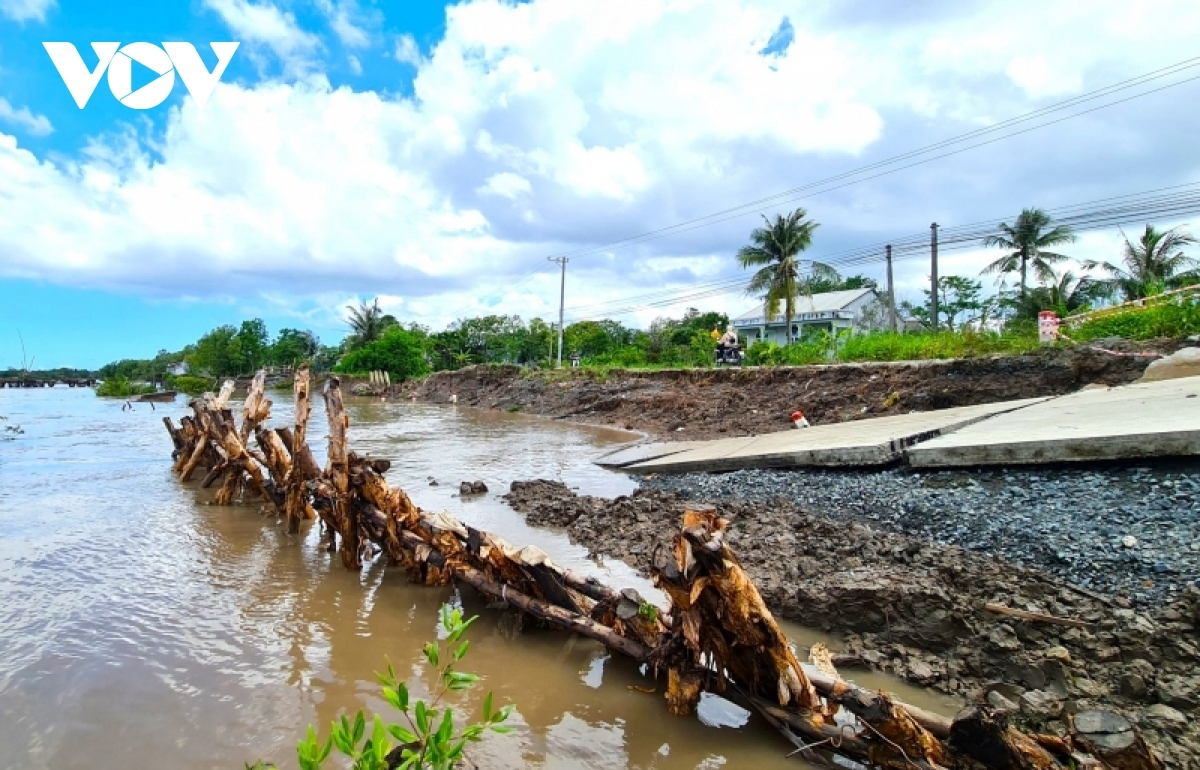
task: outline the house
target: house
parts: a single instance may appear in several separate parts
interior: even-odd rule
[[[821,293],[799,297],[795,303],[792,321],[792,339],[800,339],[815,332],[843,329],[866,329],[883,328],[887,322],[886,304],[873,288],[859,289]],[[769,322],[762,305],[730,320],[736,333],[749,344],[763,339],[783,346],[788,341],[782,302],[779,314]]]
[[[180,362],[167,367],[167,371],[174,376],[179,376],[186,375],[190,369],[189,365],[185,362]]]

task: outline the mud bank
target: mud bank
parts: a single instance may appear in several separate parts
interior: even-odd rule
[[[479,366],[453,372],[441,372],[399,388],[405,397],[445,403],[456,393],[458,405],[526,412],[571,421],[606,424],[643,432],[657,438],[702,439],[754,434],[787,429],[791,412],[800,408],[813,424],[1067,393],[1089,384],[1120,385],[1138,379],[1152,358],[1115,355],[1094,348],[1167,354],[1180,347],[1180,342],[1168,340],[1134,345],[1119,342],[1041,351],[1024,355],[958,360],[770,368],[590,372],[585,370],[533,371],[511,366]]]
[[[910,536],[877,531],[863,524],[810,515],[787,501],[710,500],[732,524],[731,544],[773,610],[783,617],[845,636],[845,651],[872,668],[890,671],[914,683],[1016,709],[1028,727],[1062,733],[1067,715],[1099,705],[1121,711],[1141,728],[1169,767],[1200,768],[1200,726],[1194,719],[1200,703],[1200,592],[1191,585],[1176,599],[1136,610],[1124,598],[1073,587],[1050,574],[1009,564],[953,546],[934,544]],[[562,527],[579,543],[645,571],[685,507],[684,495],[644,490],[613,500],[576,495],[557,481],[515,482],[506,500],[532,524]],[[1021,619],[986,609],[991,604],[1075,621],[1084,627]]]

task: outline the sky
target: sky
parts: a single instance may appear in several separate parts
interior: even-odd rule
[[[194,0],[150,3],[71,0],[0,0],[0,369],[34,358],[34,367],[88,366],[180,348],[215,326],[261,316],[270,328],[310,328],[328,345],[345,335],[345,305],[375,298],[394,316],[439,330],[459,318],[493,312],[554,319],[558,313],[559,271],[546,257],[567,254],[567,322],[626,309],[617,319],[635,326],[689,307],[740,314],[756,303],[739,290],[674,306],[630,307],[695,292],[694,286],[744,275],[734,256],[762,217],[803,206],[819,225],[810,254],[814,260],[941,226],[1010,219],[1026,206],[1053,208],[1200,180],[1200,108],[1200,67],[1153,84],[1175,86],[988,145],[803,197],[776,199],[644,241],[622,241],[822,180],[1200,55],[1200,19],[1191,0],[879,3],[862,0],[684,0],[389,2],[362,0]],[[98,65],[92,42],[192,43],[208,71],[218,63],[210,42],[239,43],[208,100],[199,103],[180,76],[161,105],[135,110],[118,100],[104,76],[81,110],[42,44],[72,42],[90,71]],[[1119,260],[1120,232],[1087,233],[1064,251],[1080,259]],[[896,262],[897,297],[918,300],[930,268],[923,258]],[[943,254],[939,272],[973,276],[998,254],[981,248]],[[844,268],[883,280],[883,259]],[[135,91],[159,75],[133,63]]]

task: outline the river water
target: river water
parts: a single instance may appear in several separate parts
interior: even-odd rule
[[[295,768],[294,745],[311,722],[324,733],[337,714],[364,707],[391,716],[373,675],[390,661],[418,696],[429,686],[420,669],[421,645],[437,636],[437,610],[444,601],[460,601],[476,621],[464,667],[484,679],[457,704],[475,713],[488,689],[498,704],[515,703],[513,734],[489,737],[471,756],[482,768],[799,768],[781,739],[759,719],[723,699],[706,696],[697,718],[671,717],[661,701],[663,687],[591,641],[545,630],[514,635],[501,614],[488,610],[473,593],[414,586],[379,563],[353,575],[317,546],[315,527],[291,537],[256,505],[208,506],[212,493],[179,483],[170,470],[170,442],[160,418],[184,414],[183,402],[123,410],[121,401],[96,398],[90,389],[0,390],[0,412],[25,433],[0,444],[0,768],[238,768],[259,758]],[[528,526],[497,497],[516,479],[557,478],[585,493],[613,496],[633,491],[631,479],[592,465],[591,458],[633,437],[626,433],[481,410],[351,399],[351,448],[394,461],[388,477],[425,509],[442,509],[520,545],[535,543],[561,564],[652,595],[653,590],[624,564],[593,558],[558,532]],[[883,677],[863,676],[860,684],[890,688],[911,702],[945,711],[951,703]],[[323,446],[325,419],[317,398],[308,437],[315,450]],[[492,491],[479,499],[457,498],[458,482],[479,479]],[[274,394],[274,426],[290,423],[290,394]],[[790,624],[785,630],[801,646],[822,637]],[[658,685],[657,695],[630,689]]]

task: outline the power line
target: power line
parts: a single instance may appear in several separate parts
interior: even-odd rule
[[[576,257],[594,254],[619,246],[635,245],[710,226],[758,212],[758,208],[768,203],[778,205],[837,190],[965,152],[1187,83],[1200,78],[1194,76],[996,137],[884,171],[864,176],[866,172],[891,166],[897,163],[999,131],[1129,89],[1180,73],[1200,65],[1200,57],[1193,57],[1000,122],[996,124],[959,135],[848,171],[700,217],[595,246],[576,249],[547,257]],[[453,316],[473,306],[478,300],[502,296],[508,291],[547,271],[547,267],[539,266],[496,290],[454,311]],[[851,180],[835,185],[830,184],[842,180]]]
[[[1069,225],[1075,232],[1096,231],[1135,221],[1166,218],[1200,213],[1200,181],[1107,198],[1047,209],[1057,224]],[[621,299],[573,307],[572,311],[591,310],[588,314],[572,315],[572,322],[601,316],[614,317],[653,308],[668,307],[737,291],[745,286],[745,275],[695,284],[682,289],[688,293],[678,294],[680,289],[664,290]],[[929,233],[920,233],[865,247],[860,247],[813,259],[840,268],[852,267],[881,261],[887,244],[893,245],[893,257],[911,259],[928,255]],[[1012,217],[1008,215],[953,227],[941,228],[939,232],[939,251],[955,251],[981,247],[982,238],[996,231],[996,222]]]

